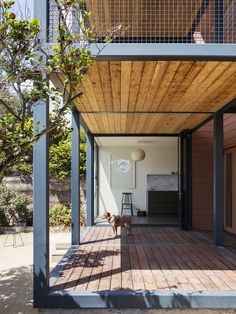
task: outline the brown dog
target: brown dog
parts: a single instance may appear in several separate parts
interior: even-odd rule
[[[105,211],[102,217],[102,218],[107,220],[110,223],[115,234],[116,237],[117,233],[117,228],[120,226],[124,225],[128,236],[130,233],[131,224],[132,224],[130,217],[125,215],[123,216],[115,215],[111,215],[109,212]]]

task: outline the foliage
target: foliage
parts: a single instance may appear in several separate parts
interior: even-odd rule
[[[28,154],[32,149],[32,145],[43,135],[58,131],[66,124],[66,116],[75,102],[81,96],[80,83],[86,73],[93,63],[96,55],[92,56],[89,48],[90,42],[95,42],[96,36],[93,27],[89,27],[87,22],[91,14],[85,10],[85,0],[55,0],[59,19],[57,30],[57,44],[51,48],[54,52],[53,56],[45,44],[45,36],[46,30],[41,29],[39,19],[30,20],[26,18],[18,20],[12,9],[14,1],[10,0],[0,1],[0,111],[1,115],[0,124],[0,182],[5,170],[29,158]],[[51,107],[51,115],[48,125],[37,124],[34,130],[32,115],[33,105],[48,106],[46,99],[50,99]],[[57,73],[62,77],[62,87],[60,92],[55,88],[48,84],[48,76]],[[111,41],[116,32],[120,32],[120,26],[112,30],[108,30],[105,36],[107,41],[104,46]],[[79,31],[75,32],[66,24],[72,13],[74,24],[79,26]],[[99,54],[101,49],[97,47]]]
[[[50,176],[56,179],[63,179],[63,178],[71,175],[71,134],[72,136],[70,127],[66,127],[63,132],[61,132],[54,134],[50,137],[49,158],[49,166]],[[6,175],[10,175],[31,176],[33,169],[33,153],[32,148],[28,152],[28,156],[22,159],[21,163],[9,168],[5,172]],[[81,127],[81,136],[80,159],[80,172],[81,178],[85,178],[86,174],[86,138],[85,131]]]
[[[52,227],[59,226],[70,227],[71,223],[71,207],[67,205],[59,204],[55,205],[49,210],[49,222],[50,226],[54,226]]]
[[[0,185],[0,226],[9,226],[14,225],[21,222],[25,222],[26,220],[32,216],[32,214],[28,208],[29,203],[29,199],[25,196],[25,194],[14,191],[9,189],[2,185]]]
[[[50,175],[55,178],[60,179],[70,175],[71,169],[71,132],[67,132],[66,137],[65,134],[61,140],[57,143],[51,145],[49,149],[49,163]]]
[[[71,129],[68,128],[61,134],[55,137],[53,140],[49,150],[49,168],[51,176],[57,179],[61,179],[65,177],[70,176],[71,172],[71,156],[72,152],[71,141]],[[85,133],[83,129],[81,129],[81,134],[82,134],[81,138],[80,161],[80,171],[81,177],[85,177],[86,173],[86,144],[86,140],[84,135]]]
[[[62,204],[57,204],[50,208],[49,215],[49,220],[50,226],[55,227],[70,227],[71,225],[71,206],[69,203],[68,205]],[[81,226],[85,225],[85,213],[83,208],[81,208],[80,211],[80,224]]]

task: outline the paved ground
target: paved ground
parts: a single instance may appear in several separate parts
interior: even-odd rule
[[[23,233],[22,236],[24,242],[24,246],[22,246],[19,236],[17,236],[17,247],[13,248],[12,243],[14,236],[10,235],[7,242],[7,247],[3,247],[6,235],[0,235],[0,313],[5,314],[38,313],[38,311],[32,308],[32,275],[33,253],[33,237],[32,233]],[[51,255],[55,250],[55,243],[62,240],[70,239],[70,233],[51,233],[50,238],[50,247]]]

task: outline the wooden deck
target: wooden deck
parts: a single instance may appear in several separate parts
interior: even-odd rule
[[[224,233],[224,246],[233,253],[236,254],[236,235],[230,233],[226,231]],[[211,241],[213,240],[213,236],[212,232],[206,231],[202,231],[201,233],[208,237]]]
[[[51,288],[54,291],[64,290],[69,291],[105,291],[130,290],[140,291],[144,290],[173,291],[231,291],[236,289],[236,259],[234,255],[225,249],[221,249],[212,245],[209,239],[196,232],[184,232],[177,228],[149,227],[133,227],[131,236],[127,236],[124,229],[119,230],[118,238],[114,238],[110,227],[93,227],[88,232],[82,242],[68,262],[57,280]]]

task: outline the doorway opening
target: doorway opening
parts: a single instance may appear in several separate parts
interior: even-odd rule
[[[108,211],[114,215],[121,215],[122,201],[122,193],[131,193],[133,210],[132,223],[137,226],[178,226],[180,217],[179,200],[179,140],[178,136],[134,136],[130,137],[118,136],[102,136],[95,139],[97,147],[95,174],[96,180],[96,201],[95,223],[101,225],[107,223],[101,218],[104,211]],[[136,150],[143,150],[145,157],[141,160],[136,161],[132,159],[132,153]],[[128,206],[123,213],[125,215],[131,215],[131,211]]]

